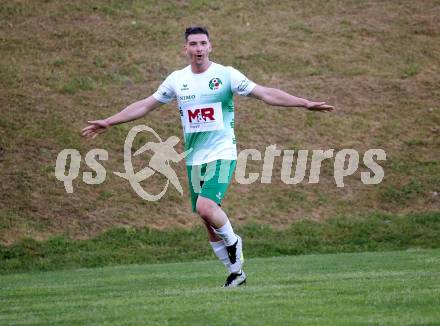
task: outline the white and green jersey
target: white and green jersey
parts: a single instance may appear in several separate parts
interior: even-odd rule
[[[193,73],[190,66],[185,67],[170,74],[153,95],[155,99],[163,103],[167,103],[177,98],[184,134],[185,150],[193,149],[186,157],[186,165],[199,165],[220,159],[237,160],[236,142],[234,132],[234,111],[233,94],[237,93],[244,96],[248,95],[256,85],[249,80],[239,71],[231,67],[226,67],[212,62],[210,66],[205,72],[197,74]]]

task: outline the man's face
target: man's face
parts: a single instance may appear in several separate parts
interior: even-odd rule
[[[189,35],[185,45],[185,52],[189,59],[191,64],[195,64],[200,66],[206,63],[209,59],[209,54],[212,50],[210,42],[206,34],[192,34]]]

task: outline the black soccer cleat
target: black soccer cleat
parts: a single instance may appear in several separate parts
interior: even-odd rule
[[[244,272],[244,271],[239,272],[241,273],[231,273],[227,278],[225,283],[223,287],[226,287],[231,288],[240,286],[246,284],[246,280],[247,278],[245,273]]]

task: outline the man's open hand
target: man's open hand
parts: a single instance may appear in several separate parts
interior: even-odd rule
[[[325,104],[325,102],[315,102],[309,101],[306,107],[308,110],[313,111],[326,112],[330,112],[334,111],[335,108],[332,106]]]
[[[83,137],[94,139],[97,135],[102,133],[106,131],[109,126],[110,126],[106,120],[96,120],[94,121],[88,121],[88,126],[84,128],[81,132]]]

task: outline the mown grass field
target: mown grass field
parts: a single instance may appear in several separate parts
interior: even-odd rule
[[[248,286],[227,290],[219,288],[226,275],[220,263],[215,261],[145,265],[123,266],[65,271],[8,275],[0,277],[0,324],[5,325],[293,325],[439,325],[440,318],[440,249],[373,253],[315,255],[249,259],[245,265],[248,276]]]

